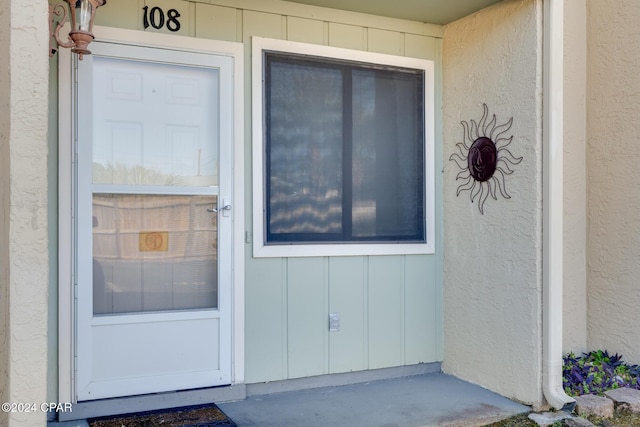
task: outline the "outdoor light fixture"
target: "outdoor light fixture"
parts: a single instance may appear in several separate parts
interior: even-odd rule
[[[84,54],[91,54],[87,47],[94,38],[92,33],[96,9],[106,3],[106,0],[64,0],[68,5],[68,9],[61,3],[49,7],[50,23],[51,28],[55,25],[55,30],[51,30],[51,36],[57,43],[58,47],[71,48],[73,52],[78,54],[81,61]],[[71,30],[68,36],[68,41],[62,41],[59,36],[59,31],[64,25],[67,19],[67,14],[70,14],[70,22]],[[50,56],[52,56],[57,52],[57,47],[52,47],[50,51]],[[56,25],[54,16],[61,18]]]

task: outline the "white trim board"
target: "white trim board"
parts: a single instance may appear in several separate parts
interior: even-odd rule
[[[394,255],[434,254],[436,246],[435,227],[435,68],[434,61],[414,58],[376,53],[274,39],[252,37],[252,128],[253,150],[252,154],[253,166],[253,257],[290,257]],[[424,71],[425,83],[424,106],[425,142],[425,215],[426,219],[425,230],[427,238],[426,243],[355,243],[351,242],[322,244],[304,243],[297,244],[265,245],[264,202],[264,139],[263,107],[264,103],[263,82],[263,51],[273,51],[352,61],[419,69]]]

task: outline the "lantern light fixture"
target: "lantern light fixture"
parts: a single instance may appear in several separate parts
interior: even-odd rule
[[[68,9],[62,2],[49,7],[50,31],[51,38],[55,40],[57,47],[50,48],[50,57],[54,56],[59,47],[70,48],[75,53],[79,55],[79,59],[82,60],[84,54],[92,54],[87,48],[89,44],[95,38],[92,34],[95,14],[97,8],[105,4],[107,0],[64,0],[68,5]],[[59,34],[67,19],[68,14],[70,17],[70,30],[67,41],[61,40]]]

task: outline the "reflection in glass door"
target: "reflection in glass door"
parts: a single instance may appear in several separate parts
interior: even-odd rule
[[[93,194],[93,306],[95,315],[106,314],[206,308],[214,309],[218,307],[217,237],[217,216],[206,210],[217,205],[216,196],[186,196],[107,194]]]

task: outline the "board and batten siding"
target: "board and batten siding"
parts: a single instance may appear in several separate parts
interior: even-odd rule
[[[436,255],[281,258],[253,258],[250,238],[245,240],[245,382],[252,383],[442,361],[442,277],[441,176],[436,175]],[[110,0],[95,17],[97,25],[143,30],[142,19],[144,6],[179,10],[181,29],[177,34],[207,39],[240,42],[245,45],[245,183],[246,229],[251,236],[252,199],[251,194],[251,37],[256,36],[435,60],[436,66],[436,172],[441,170],[440,84],[441,76],[441,27],[432,25],[314,7],[280,1],[232,0],[206,1],[159,0],[153,1]],[[340,331],[329,332],[328,313],[339,313]]]

